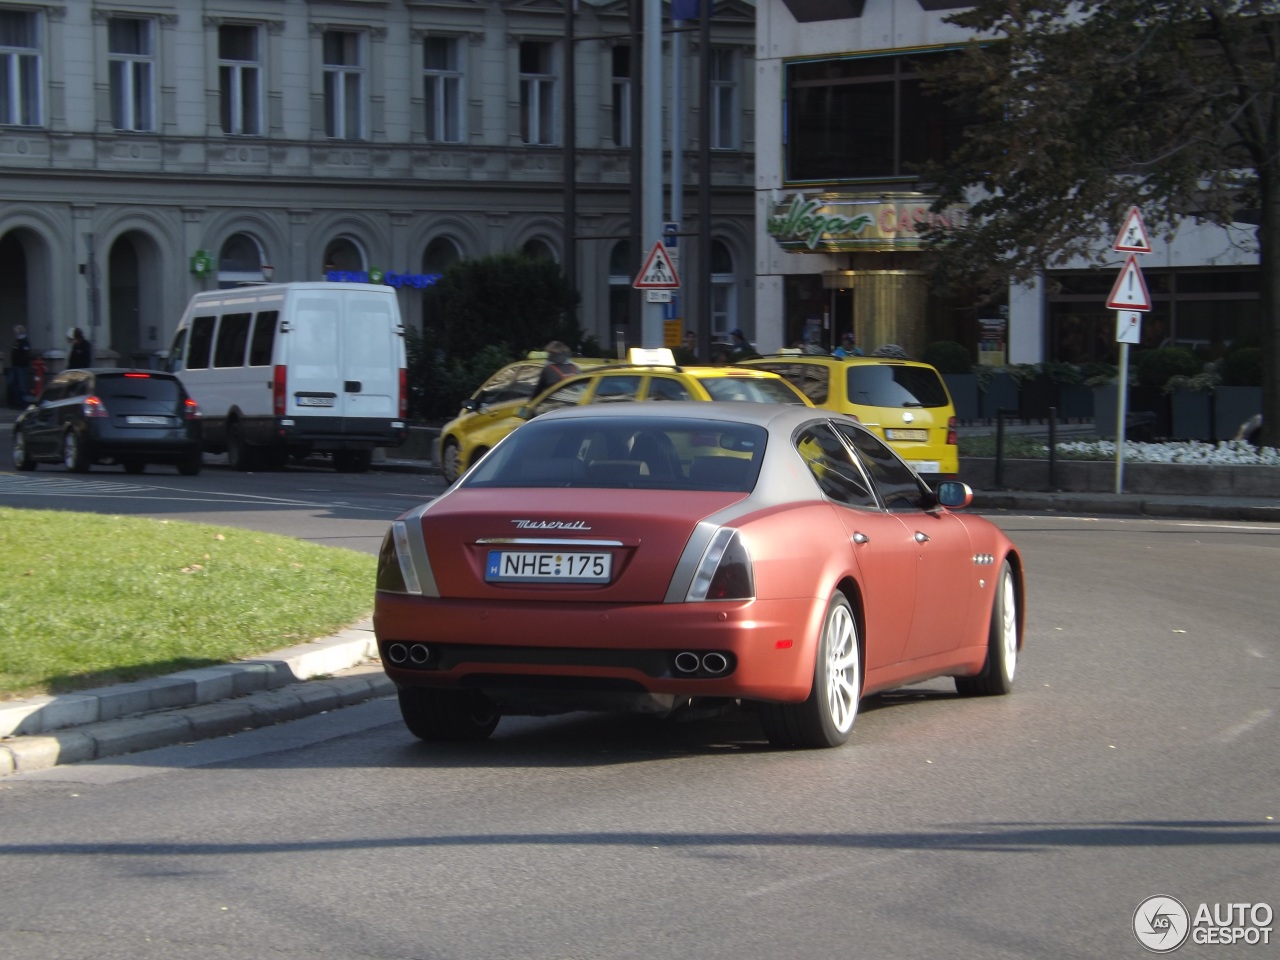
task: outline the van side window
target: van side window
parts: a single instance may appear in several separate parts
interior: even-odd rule
[[[209,367],[210,357],[216,320],[216,316],[200,316],[194,318],[191,327],[191,335],[186,364],[188,369],[204,369]]]
[[[260,311],[256,316],[250,348],[249,366],[269,366],[272,360],[274,340],[278,321],[278,310]]]
[[[251,317],[250,313],[224,314],[219,326],[213,366],[220,368],[244,366]]]

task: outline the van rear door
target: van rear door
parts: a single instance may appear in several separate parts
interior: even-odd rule
[[[336,283],[327,289],[299,291],[288,326],[288,378],[286,410],[288,416],[322,416],[390,419],[398,417],[400,355],[403,350],[399,317],[393,292],[386,293],[343,288]]]

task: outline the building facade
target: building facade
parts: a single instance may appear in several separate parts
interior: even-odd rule
[[[568,30],[564,0],[25,0],[0,4],[0,331],[24,323],[38,353],[63,348],[66,328],[81,326],[103,358],[146,365],[165,347],[187,300],[195,291],[244,282],[373,278],[398,286],[402,311],[410,325],[430,323],[427,287],[454,260],[521,251],[572,263],[584,330],[603,344],[640,343],[631,284],[645,254],[632,243],[633,138],[632,73],[639,38],[628,3],[578,0]],[[711,333],[753,326],[753,6],[732,1],[716,7],[711,49],[713,79],[711,264],[700,270],[694,242],[683,245],[682,273],[707,275],[713,287]],[[667,156],[685,193],[695,198],[700,101],[696,84],[668,85],[666,102],[686,133]],[[684,55],[686,76],[698,77],[698,39],[667,32],[664,57]],[[566,162],[573,167],[572,214],[566,208]],[[681,216],[680,234],[692,238],[701,226]],[[565,111],[565,78],[572,77],[573,111]]]
[[[924,227],[947,229],[967,216],[963,207],[931,215],[933,198],[911,172],[919,162],[943,159],[956,142],[964,122],[927,94],[920,81],[919,65],[945,57],[972,39],[969,33],[943,22],[948,13],[966,4],[943,0],[762,0],[758,7],[756,71],[756,317],[760,345],[767,349],[808,339],[829,347],[851,328],[866,351],[891,342],[917,356],[930,341],[955,340],[970,348],[975,364],[1109,361],[1115,358],[1116,314],[1105,305],[1124,258],[1115,253],[1115,270],[1093,270],[1082,262],[1025,286],[1011,286],[1005,303],[985,304],[935,295],[920,267],[919,234]],[[1230,230],[1186,221],[1169,242],[1152,236],[1152,251],[1140,261],[1154,303],[1142,322],[1142,346],[1177,343],[1206,350],[1255,335],[1260,328],[1258,263],[1253,227],[1243,223]],[[1114,237],[1098,237],[1099,250],[1109,251]]]

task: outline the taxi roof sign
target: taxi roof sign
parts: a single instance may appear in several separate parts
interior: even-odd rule
[[[643,267],[633,283],[634,289],[679,289],[680,282],[670,255],[661,241],[656,241],[653,246]]]

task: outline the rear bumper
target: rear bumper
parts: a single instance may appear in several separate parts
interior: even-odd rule
[[[408,433],[405,421],[382,418],[359,418],[316,416],[295,416],[241,421],[246,441],[257,446],[302,446],[321,451],[344,450],[371,450],[377,447],[398,447],[405,442]]]
[[[614,605],[587,603],[570,605],[434,599],[379,591],[375,601],[374,626],[382,662],[389,678],[403,686],[443,688],[568,689],[795,702],[808,697],[814,672],[814,645],[826,604],[816,599],[707,603]],[[713,670],[680,670],[675,657],[685,652],[722,654],[728,666],[719,675]]]

